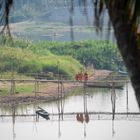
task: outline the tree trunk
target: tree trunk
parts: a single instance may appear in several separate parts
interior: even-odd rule
[[[140,48],[137,37],[137,31],[135,30],[129,15],[128,14],[125,10],[126,5],[121,3],[123,3],[123,0],[117,0],[114,2],[110,2],[107,6],[109,13],[110,19],[111,19],[117,41],[118,47],[128,71],[132,84],[133,87],[135,92],[136,98],[138,102],[139,107],[140,109]]]

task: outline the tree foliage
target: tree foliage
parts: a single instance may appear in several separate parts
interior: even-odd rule
[[[0,45],[0,72],[9,72],[13,71],[18,73],[25,74],[40,73],[44,73],[46,74],[50,72],[55,75],[56,74],[58,74],[58,67],[59,67],[59,73],[69,78],[73,78],[76,72],[77,73],[82,67],[82,65],[76,60],[69,56],[59,56],[55,55],[48,51],[44,49],[45,53],[46,54],[39,52],[39,47],[37,51],[33,49],[38,47],[30,42],[26,41],[13,40],[14,43],[12,45],[8,40],[5,45]],[[58,62],[59,62],[59,66],[58,66]]]
[[[94,64],[94,67],[97,69],[104,69],[113,70],[117,70],[119,66],[118,61],[122,60],[119,52],[115,44],[107,41],[98,41],[88,40],[86,41],[79,41],[70,43],[62,42],[51,42],[47,41],[38,43],[37,46],[38,46],[37,48],[33,47],[32,46],[32,50],[34,50],[38,53],[42,53],[47,55],[49,50],[52,54],[61,55],[67,55],[71,56],[76,59],[80,61],[83,65],[89,65]],[[123,70],[124,67],[123,66],[121,70]]]

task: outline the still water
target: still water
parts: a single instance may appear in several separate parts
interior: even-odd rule
[[[63,109],[63,113],[74,113],[74,115],[68,114],[63,116],[63,121],[61,116],[55,115],[55,113],[58,113],[58,102],[44,103],[20,106],[15,108],[15,114],[34,114],[37,107],[39,106],[43,108],[53,115],[50,115],[50,120],[46,120],[40,117],[38,120],[36,116],[24,117],[0,117],[0,139],[3,140],[73,140],[71,139],[78,140],[93,140],[91,139],[100,140],[140,140],[140,134],[139,132],[140,128],[140,115],[116,115],[116,119],[112,122],[111,115],[99,115],[89,114],[89,121],[77,121],[76,112],[84,112],[86,109],[86,112],[112,112],[111,95],[111,91],[108,89],[95,89],[91,89],[86,89],[86,97],[83,96],[83,91],[78,90],[79,94],[74,94],[68,97],[61,102]],[[116,90],[116,107],[115,112],[139,112],[138,106],[135,99],[134,92],[130,84],[128,86],[128,101],[127,98],[127,89],[125,85],[123,90]],[[12,108],[1,108],[0,111],[1,114],[12,114]]]

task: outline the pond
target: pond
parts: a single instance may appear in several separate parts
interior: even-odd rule
[[[115,114],[115,119],[116,120],[112,121],[112,114],[101,114],[101,112],[112,112],[111,95],[111,90],[109,89],[88,88],[84,90],[77,89],[73,92],[71,96],[67,97],[60,102],[39,103],[28,105],[23,105],[16,107],[0,108],[0,114],[4,114],[8,115],[12,114],[14,109],[14,114],[20,115],[23,114],[27,114],[29,115],[34,114],[38,106],[39,106],[46,110],[50,113],[50,120],[46,120],[43,118],[39,117],[39,119],[35,116],[18,116],[14,117],[10,116],[2,117],[0,119],[0,138],[4,140],[28,140],[26,139],[35,140],[42,140],[46,139],[51,140],[69,140],[73,139],[82,140],[89,140],[93,139],[100,140],[126,140],[124,139],[131,140],[139,140],[140,134],[139,132],[140,128],[140,115],[127,114],[119,115]],[[124,86],[123,90],[115,90],[116,94],[116,105],[115,112],[125,113],[130,112],[139,112],[138,106],[135,98],[134,93],[131,84]],[[83,112],[82,116],[85,115],[85,111],[87,113],[89,118],[88,121],[84,118],[82,121],[77,118],[77,112]],[[58,103],[61,105],[60,109],[61,113],[61,107],[64,114],[63,117],[58,115],[58,109],[59,111]],[[128,88],[128,95],[127,92],[127,86]],[[98,114],[93,114],[96,112]]]

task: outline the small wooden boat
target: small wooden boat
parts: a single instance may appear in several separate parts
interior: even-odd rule
[[[37,114],[42,117],[48,120],[49,118],[50,120],[49,115],[49,113],[45,110],[39,107],[38,108],[36,111],[36,115]]]
[[[112,84],[111,83],[99,82],[94,82],[88,83],[87,81],[86,85],[87,87],[91,87],[104,88],[112,88]],[[123,88],[124,85],[121,83],[114,83],[113,87],[114,85],[114,88],[120,89],[124,89]]]

